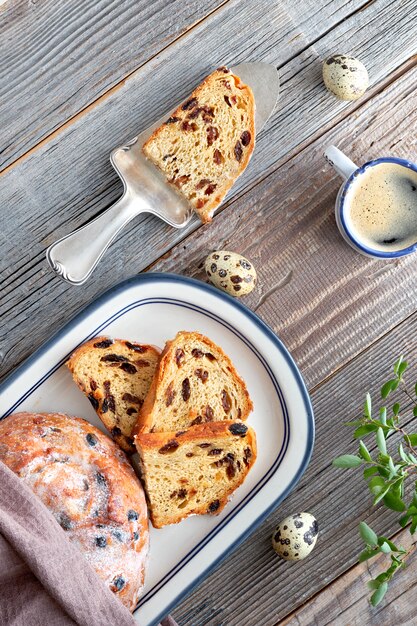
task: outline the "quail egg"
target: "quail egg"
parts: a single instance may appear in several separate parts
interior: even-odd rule
[[[219,250],[209,254],[205,261],[205,270],[210,282],[220,289],[233,296],[242,296],[251,292],[255,285],[257,276],[253,264],[246,258],[234,252],[223,250]]]
[[[302,560],[308,556],[316,544],[318,532],[318,524],[315,518],[311,513],[303,512],[289,516],[280,522],[274,532],[272,538],[272,545],[277,554],[285,560],[294,561]]]
[[[369,79],[367,69],[358,59],[346,55],[338,54],[326,59],[323,64],[323,78],[326,88],[339,99],[346,100],[355,100],[361,97],[365,92],[369,85]]]

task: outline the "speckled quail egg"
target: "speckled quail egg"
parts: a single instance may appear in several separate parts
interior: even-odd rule
[[[315,518],[312,514],[305,512],[301,512],[290,516],[281,521],[276,528],[272,537],[272,544],[274,549],[280,557],[286,560],[295,561],[301,560],[307,557],[313,549],[317,541],[318,529],[318,524]]]
[[[369,79],[367,69],[358,59],[346,55],[338,54],[326,59],[323,64],[323,78],[326,88],[339,99],[346,100],[356,100],[364,94],[369,85]]]
[[[251,292],[255,285],[257,276],[253,264],[246,258],[234,252],[223,250],[219,250],[209,254],[205,261],[205,270],[209,279],[215,286],[233,296],[242,296]]]

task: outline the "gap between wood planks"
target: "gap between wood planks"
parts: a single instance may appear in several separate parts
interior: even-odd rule
[[[357,562],[340,574],[327,585],[314,594],[293,611],[274,625],[277,626],[296,626],[296,624],[301,624],[298,620],[298,614],[308,608],[322,594],[355,571],[358,571],[358,576],[368,570],[369,576],[366,581],[361,583],[364,587],[364,595],[367,599],[371,593],[366,588],[365,583],[378,573],[378,566],[374,567],[385,555],[380,555],[377,559],[372,561],[372,566],[375,571],[369,573],[369,567],[368,562],[361,563]],[[311,389],[309,393],[313,396],[316,391],[347,368],[352,366],[367,353],[371,351],[377,344],[383,343],[387,336],[395,332],[401,331],[402,326],[406,327],[410,320],[417,317],[416,310],[394,327],[379,337],[358,354],[353,357]],[[407,547],[412,543],[416,543],[417,539],[412,542],[407,525],[405,529],[398,530],[392,533],[387,533],[388,538],[396,542],[398,537],[407,538]],[[403,428],[409,426],[416,418],[411,414],[409,418],[404,420],[401,424]],[[407,411],[412,407],[414,403],[407,399],[407,402],[401,403],[403,411]],[[377,444],[375,442],[371,444],[367,443],[367,446],[372,455],[377,449]],[[329,464],[323,467],[316,476],[324,472],[329,471],[332,463],[330,461]],[[389,438],[390,444],[395,437],[400,441],[401,435],[394,435]],[[364,482],[363,485],[364,492],[366,492],[366,487]],[[333,623],[334,622],[326,622],[323,626]],[[401,576],[401,572],[398,572],[397,576]],[[380,608],[385,607],[383,602]],[[385,597],[387,601],[390,597]],[[369,608],[371,611],[371,604]]]
[[[407,528],[393,534],[391,538],[397,545],[402,545],[407,549],[413,545],[415,549],[407,561],[407,569],[398,572],[394,578],[383,601],[376,609],[370,605],[369,598],[372,592],[367,588],[366,584],[371,578],[380,573],[379,565],[386,555],[381,554],[374,560],[356,564],[337,577],[323,589],[317,592],[295,610],[290,613],[284,618],[275,624],[275,626],[307,626],[307,622],[302,618],[307,617],[309,624],[316,624],[316,601],[323,597],[326,604],[325,595],[332,593],[331,601],[334,605],[334,598],[337,598],[338,588],[342,586],[349,591],[354,587],[359,586],[362,591],[361,598],[350,598],[350,604],[343,608],[337,619],[340,626],[339,618],[354,606],[357,614],[359,602],[365,606],[368,610],[373,612],[373,616],[380,620],[379,614],[403,594],[394,595],[397,587],[401,584],[401,577],[406,576],[409,567],[413,567],[411,560],[415,555],[416,539],[412,539]],[[330,620],[319,626],[328,626],[335,623],[333,617],[329,616]],[[362,623],[364,623],[363,611],[360,611]],[[381,622],[377,622],[381,626]]]
[[[331,128],[335,128],[345,119],[342,112],[336,119],[334,123],[329,123],[307,140],[300,144],[301,149],[294,150],[283,158],[277,167],[266,174],[263,178],[253,185],[245,192],[228,204],[226,204],[223,210],[229,206],[234,204],[236,200],[245,196],[248,191],[251,192],[256,185],[259,184],[274,172],[285,165],[296,154],[307,149],[310,144],[319,138]],[[409,70],[416,64],[417,58],[414,56],[392,73],[382,82],[375,86],[361,102],[358,102],[357,106],[351,111],[353,115],[374,96],[385,89]],[[145,271],[150,269],[163,258],[168,258],[174,249],[178,246],[183,244],[186,238],[185,236],[181,243],[172,246],[170,250],[153,263],[148,266]],[[28,262],[29,268],[33,268],[44,262],[44,256],[43,253],[36,258]],[[278,285],[273,286],[265,296],[263,300],[258,302],[255,308],[258,307],[268,299],[272,294],[282,283]],[[48,284],[56,278],[51,274]]]
[[[185,31],[167,45],[161,48],[144,62],[139,65],[129,72],[119,81],[102,95],[95,99],[77,113],[71,117],[63,124],[47,135],[40,141],[27,151],[0,171],[0,177],[25,160],[43,146],[51,141],[67,128],[80,118],[87,114],[91,110],[100,103],[122,88],[130,77],[144,67],[159,55],[182,39],[216,13],[224,8],[231,0],[225,0],[219,6],[212,10],[203,17],[187,27]]]
[[[339,367],[335,369],[318,383],[308,390],[310,394],[313,393],[337,375],[343,370],[345,366],[352,363],[362,355],[367,352],[371,349],[381,340],[385,338],[396,329],[408,321],[414,316],[416,315],[416,311],[414,311],[404,318],[397,324],[376,338],[369,344],[360,352],[345,362]]]
[[[216,216],[220,214],[229,207],[249,194],[252,193],[254,188],[266,180],[273,174],[288,163],[296,155],[304,151],[312,144],[332,129],[336,128],[345,118],[345,112],[343,111],[331,121],[298,145],[296,149],[289,151],[272,169],[268,169],[264,175],[247,188],[240,194],[236,195],[231,201],[227,202],[216,211]],[[349,112],[349,116],[355,115],[368,101],[389,87],[397,80],[417,65],[417,54],[411,57],[399,67],[388,75],[385,79],[366,92],[365,94]],[[150,271],[162,259],[169,258],[173,250],[184,243],[191,233],[187,233],[184,237],[177,242],[160,257],[147,266],[141,271],[145,272]],[[262,296],[254,308],[255,311],[265,300],[284,284],[282,280],[279,283],[271,288],[265,296]],[[203,227],[201,223],[193,232]],[[372,0],[366,4],[372,3]],[[90,221],[81,224],[81,226]]]
[[[0,173],[0,177],[8,172],[55,138],[79,119],[86,115],[90,111],[113,94],[120,90],[125,84],[128,79],[162,53],[175,45],[212,16],[221,11],[231,0],[225,0],[223,3],[211,11],[203,18],[197,21],[186,29],[183,33],[167,45],[151,56],[143,63],[127,74],[117,83],[103,94],[94,100],[70,118],[58,128],[50,133],[29,150],[23,154],[3,169]],[[315,38],[310,41],[293,55],[281,63],[276,66],[279,70],[295,58],[303,53],[343,22],[347,20],[356,14],[364,10],[375,2],[375,0],[368,0],[359,7],[353,10]]]
[[[388,511],[383,515],[380,507],[371,507],[369,498],[363,498],[363,481],[359,472],[351,472],[348,479],[341,477],[340,471],[333,468],[324,472],[328,459],[353,450],[354,442],[341,436],[341,424],[352,415],[352,408],[349,393],[336,394],[338,388],[344,389],[342,379],[351,392],[355,406],[364,386],[363,374],[366,368],[370,389],[374,395],[379,391],[379,377],[389,375],[383,356],[400,342],[408,341],[415,333],[417,314],[414,323],[401,330],[396,329],[389,338],[382,339],[378,347],[369,355],[362,354],[358,364],[346,366],[346,376],[330,382],[325,390],[321,390],[312,397],[317,419],[317,435],[321,445],[317,445],[310,465],[296,490],[290,494],[280,506],[280,510],[272,513],[253,535],[210,576],[193,595],[174,611],[180,624],[198,626],[210,626],[247,624],[254,626],[272,624],[292,613],[297,605],[302,606],[309,596],[315,595],[319,587],[324,588],[352,565],[362,547],[356,528],[361,519],[366,519],[378,534],[391,535],[398,531],[398,513]],[[321,527],[320,542],[311,558],[303,562],[290,564],[278,559],[271,549],[270,538],[277,521],[296,511],[305,510],[306,505],[316,516]],[[223,608],[222,620],[211,619],[210,609]],[[242,603],[242,591],[251,589],[252,603]],[[338,623],[338,626],[364,626],[353,621]],[[213,590],[213,600],[206,610],[203,606]],[[196,616],[202,613],[201,619],[186,619],[193,609]],[[308,625],[322,626],[322,622],[318,620]],[[412,357],[417,356],[415,343]],[[388,625],[399,623],[394,621],[384,623]],[[376,621],[373,626],[384,626]],[[332,417],[326,424],[326,416]]]

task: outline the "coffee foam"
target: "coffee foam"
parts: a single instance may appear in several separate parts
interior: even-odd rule
[[[389,252],[399,251],[408,247],[417,242],[417,172],[411,169],[396,163],[383,162],[369,167],[352,182],[347,192],[345,200],[345,216],[347,227],[358,241],[372,249]]]

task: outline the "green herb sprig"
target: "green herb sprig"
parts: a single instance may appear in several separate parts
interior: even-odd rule
[[[389,416],[387,406],[382,406],[378,412],[378,417],[373,417],[371,396],[367,392],[362,418],[346,424],[355,427],[354,437],[359,440],[358,455],[348,454],[337,457],[333,462],[334,467],[345,469],[362,467],[364,478],[373,497],[373,505],[381,502],[388,508],[403,514],[399,520],[402,529],[410,523],[409,530],[413,535],[417,528],[417,433],[407,433],[400,424],[401,407],[397,401],[391,408]],[[378,536],[365,522],[361,522],[359,528],[360,535],[365,544],[365,548],[359,556],[359,563],[383,553],[391,559],[388,568],[369,582],[368,586],[373,592],[370,599],[373,606],[379,604],[387,591],[389,582],[397,571],[406,566],[406,560],[413,550],[397,546],[384,536]],[[417,383],[414,388],[414,395],[410,392],[405,383],[403,377],[408,365],[402,356],[394,364],[394,376],[381,386],[381,397],[385,401],[392,392],[400,387],[412,403],[412,415],[417,417]],[[387,439],[394,434],[400,434],[401,440],[395,454],[391,455],[388,450]],[[361,438],[371,434],[376,437],[377,452],[373,456]],[[407,502],[404,494],[407,478],[414,482],[414,490]]]

